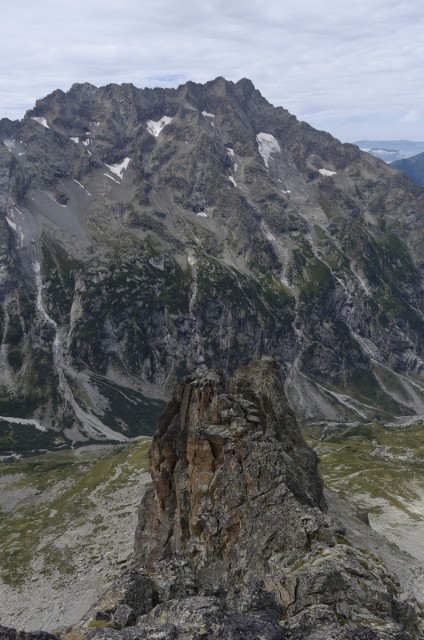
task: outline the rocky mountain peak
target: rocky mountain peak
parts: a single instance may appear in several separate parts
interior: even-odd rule
[[[205,85],[189,82],[176,89],[140,89],[128,84],[97,87],[86,83],[75,85],[67,92],[57,91],[38,101],[20,122],[0,121],[0,371],[2,451],[14,451],[23,431],[42,448],[95,438],[119,439],[153,432],[155,417],[178,377],[202,364],[230,373],[253,357],[272,355],[281,367],[290,404],[302,421],[344,422],[391,419],[424,413],[424,306],[422,288],[424,198],[421,190],[384,163],[299,121],[282,107],[274,108],[246,78],[234,83],[218,77]]]

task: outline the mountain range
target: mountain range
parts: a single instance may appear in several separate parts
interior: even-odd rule
[[[412,157],[394,162],[392,165],[394,167],[405,172],[416,184],[423,185],[424,183],[424,153],[420,153]]]
[[[424,413],[424,304],[422,283],[424,259],[424,191],[406,176],[356,147],[315,130],[280,107],[274,108],[246,78],[235,83],[218,78],[203,85],[189,82],[175,89],[139,89],[130,84],[97,86],[76,83],[67,93],[59,90],[40,100],[20,121],[0,120],[0,449],[4,454],[65,447],[92,440],[123,441],[141,434],[150,434],[177,377],[199,367],[217,367],[229,373],[255,356],[274,356],[285,376],[287,397],[300,420],[332,423],[405,420]]]
[[[363,150],[383,160],[388,163],[392,163],[398,161],[411,157],[420,153],[424,152],[424,142],[405,140],[359,140],[354,142]]]

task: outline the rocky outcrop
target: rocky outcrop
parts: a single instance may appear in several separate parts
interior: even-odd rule
[[[352,547],[342,535],[343,531],[328,518],[315,454],[305,444],[286,400],[277,364],[271,358],[264,358],[238,370],[230,380],[216,370],[185,378],[178,386],[160,421],[151,450],[152,486],[141,503],[135,548],[136,566],[127,586],[107,614],[107,623],[122,630],[97,629],[90,632],[90,636],[118,638],[232,639],[303,640],[335,639],[410,640],[423,637],[414,606],[402,600],[398,584],[376,555]]]
[[[42,631],[27,632],[23,631],[17,631],[16,629],[0,625],[0,640],[57,640],[57,637],[55,635]]]
[[[315,516],[313,527],[308,526],[309,510],[322,504],[322,483],[318,475],[316,456],[305,444],[297,428],[294,416],[285,399],[275,362],[263,359],[259,366],[239,371],[229,384],[214,370],[199,380],[186,380],[178,386],[173,398],[159,423],[150,454],[153,486],[140,510],[140,523],[136,546],[139,561],[143,563],[169,559],[181,554],[196,557],[196,569],[203,583],[222,584],[222,579],[238,582],[241,572],[249,579],[264,579],[265,574],[258,574],[258,567],[276,554],[307,549],[320,528]],[[287,529],[281,531],[280,508],[286,513]],[[259,546],[251,543],[253,534],[262,542]],[[299,504],[306,509],[303,514],[299,512]]]

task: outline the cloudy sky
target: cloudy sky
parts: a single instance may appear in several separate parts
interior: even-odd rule
[[[277,106],[283,106],[300,119],[345,141],[367,138],[424,140],[424,4],[419,0],[361,0],[337,2],[330,0],[115,0],[2,0],[2,36],[0,40],[0,117],[19,118],[39,99],[57,88],[68,90],[73,83],[87,81],[99,86],[112,82],[131,82],[139,87],[176,86],[188,80],[203,82],[221,76],[234,81],[247,76],[268,100]]]

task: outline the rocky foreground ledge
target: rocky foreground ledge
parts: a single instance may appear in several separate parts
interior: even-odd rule
[[[276,363],[271,359],[265,358],[241,369],[229,380],[216,370],[183,379],[159,422],[150,453],[152,485],[145,494],[140,508],[135,547],[135,566],[104,598],[86,620],[85,634],[91,639],[142,640],[349,640],[410,640],[424,638],[419,606],[404,600],[397,581],[376,555],[353,547],[344,536],[342,524],[336,524],[328,517],[315,453],[305,444],[286,400]]]

